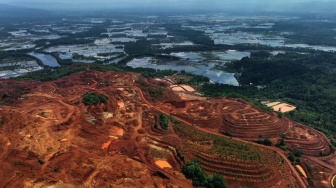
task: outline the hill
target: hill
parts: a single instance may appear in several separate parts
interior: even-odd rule
[[[6,23],[10,23],[13,21],[33,21],[38,19],[39,20],[43,20],[56,16],[58,16],[54,13],[49,11],[43,10],[36,8],[30,8],[12,5],[2,4],[0,4],[0,14],[1,22]]]
[[[87,70],[48,82],[0,80],[1,104],[0,118],[1,122],[0,133],[1,155],[0,187],[48,186],[57,185],[77,187],[100,187],[117,185],[124,186],[149,186],[156,185],[192,187],[191,181],[186,179],[181,171],[185,163],[196,159],[206,173],[223,175],[229,187],[247,186],[252,187],[274,186],[281,187],[296,186],[305,187],[305,182],[291,164],[286,155],[293,151],[303,151],[303,160],[299,163],[308,174],[307,168],[318,169],[326,175],[322,180],[314,179],[316,186],[332,176],[334,171],[317,164],[311,165],[319,151],[333,160],[327,140],[323,134],[303,125],[264,111],[242,100],[228,98],[204,100],[191,100],[181,99],[176,93],[172,92],[163,80],[146,78],[134,73],[120,72],[101,72]],[[288,151],[284,152],[274,147],[255,144],[258,138],[268,139],[275,144],[282,134],[286,135],[285,143]],[[231,137],[223,136],[224,132],[231,132]],[[83,101],[91,101],[91,97],[95,99],[91,104]]]

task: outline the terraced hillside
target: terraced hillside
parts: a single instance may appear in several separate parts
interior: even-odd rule
[[[302,125],[283,117],[278,116],[278,114],[274,113],[266,112],[240,99],[223,99],[212,99],[201,101],[187,101],[176,103],[168,102],[164,103],[164,109],[170,112],[170,114],[192,123],[192,124],[214,132],[231,134],[235,137],[250,141],[256,141],[259,137],[271,139],[275,142],[284,134],[289,147],[293,150],[301,150],[304,154],[317,156],[321,152],[324,154],[330,154],[331,151],[329,141],[325,136],[325,135],[309,127]]]
[[[166,103],[167,109],[171,110],[171,113],[189,121],[204,128],[216,130],[219,132],[230,132],[236,137],[245,138],[243,139],[253,140],[257,139],[260,134],[265,138],[277,137],[285,133],[289,128],[289,122],[283,119],[281,119],[276,115],[271,113],[267,113],[248,103],[239,99],[213,99],[201,102],[197,101],[191,101],[187,103],[185,108],[176,108],[176,106]]]

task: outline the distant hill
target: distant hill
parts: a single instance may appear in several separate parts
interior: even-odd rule
[[[327,1],[323,0],[298,0],[294,1],[290,0],[273,1],[263,0],[251,0],[247,1],[243,0],[216,0],[180,1],[123,1],[119,2],[113,1],[105,1],[93,2],[88,0],[74,1],[57,0],[44,1],[46,2],[33,0],[27,1],[21,0],[17,0],[10,3],[10,9],[18,9],[21,11],[25,12],[21,7],[30,7],[27,11],[35,10],[38,13],[44,12],[40,10],[63,11],[70,13],[81,11],[84,12],[93,12],[107,9],[117,11],[123,10],[138,11],[162,12],[163,11],[177,11],[179,10],[188,11],[206,10],[211,12],[215,10],[241,12],[262,12],[266,11],[287,12],[335,12],[336,2],[332,0]],[[2,6],[2,4],[0,9],[7,9],[8,5]]]
[[[48,11],[35,8],[29,8],[11,5],[4,4],[0,4],[0,20],[3,21],[12,21],[29,20],[33,20],[40,19],[38,20],[49,18],[56,15],[55,13]]]

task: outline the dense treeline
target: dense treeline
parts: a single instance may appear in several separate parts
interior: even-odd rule
[[[106,25],[107,27],[106,23],[92,28],[87,31],[76,33],[74,34],[68,33],[67,36],[63,37],[53,40],[49,40],[43,39],[35,41],[35,45],[36,43],[37,47],[42,47],[43,45],[43,49],[47,48],[51,46],[64,45],[84,44],[88,44],[93,42],[95,37],[96,38],[102,37],[102,33],[106,33],[107,32]]]
[[[170,35],[180,37],[187,39],[189,41],[191,41],[196,44],[204,45],[209,47],[214,46],[214,41],[212,40],[207,36],[206,36],[204,32],[186,28],[181,28],[183,27],[179,24],[166,24],[165,27],[168,30],[169,34]]]
[[[176,71],[166,70],[156,70],[148,68],[133,68],[128,66],[124,66],[115,64],[105,65],[97,63],[88,64],[78,63],[72,63],[71,65],[58,67],[46,67],[42,70],[37,71],[29,73],[25,75],[16,78],[14,79],[25,80],[30,80],[49,81],[57,79],[65,76],[74,73],[86,70],[88,68],[93,69],[91,70],[106,71],[118,71],[133,72],[138,73],[146,77],[155,78],[162,78],[166,76],[170,76],[177,73]]]
[[[221,84],[217,84],[219,83],[213,84],[212,84],[207,83],[203,84],[201,89],[207,97],[221,97],[238,98],[242,99],[246,101],[254,104],[260,108],[264,110],[269,112],[273,112],[273,109],[264,105],[263,106],[260,102],[260,98],[263,98],[263,95],[257,93],[259,92],[255,87],[249,86],[244,86],[238,87],[229,85]]]
[[[60,67],[56,68],[46,67],[42,70],[37,71],[28,73],[22,76],[16,78],[14,79],[23,80],[31,80],[48,81],[52,81],[70,74],[78,72],[83,71],[86,69],[86,66],[84,65],[75,64],[77,65],[73,65],[65,67]]]
[[[279,54],[275,56],[257,56],[263,53],[254,54],[249,58],[244,58],[240,61],[233,62],[230,66],[233,66],[241,75],[239,79],[242,86],[240,87],[227,86],[218,84],[213,85],[209,84],[204,84],[203,89],[206,94],[212,96],[224,96],[237,97],[252,101],[256,101],[264,99],[270,99],[286,101],[297,106],[297,109],[284,115],[304,124],[313,126],[315,128],[324,132],[329,135],[333,143],[336,144],[334,138],[336,138],[336,111],[334,110],[336,107],[336,70],[336,53],[320,52],[313,54],[303,54],[293,53]]]
[[[265,56],[265,54],[256,53],[252,53],[250,58],[246,57],[239,61],[233,62],[227,66],[233,66],[236,71],[241,73],[239,80],[241,84],[246,85],[252,84],[257,85],[268,84],[277,79],[282,78],[294,76],[299,76],[305,74],[318,63],[323,60],[323,56],[319,55],[301,55],[297,53],[292,53],[280,54],[276,56]],[[327,54],[326,57],[330,58]]]
[[[0,64],[2,59],[10,58],[19,59],[21,58],[26,59],[35,60],[38,64],[39,65],[43,67],[44,66],[40,59],[37,58],[33,56],[27,54],[23,52],[4,51],[0,51]],[[13,67],[12,71],[14,69]]]
[[[301,21],[292,20],[294,21],[289,21],[277,22],[273,28],[272,30],[280,31],[281,32],[292,32],[285,35],[284,35],[286,39],[290,39],[286,41],[288,42],[296,43],[303,44],[301,43],[312,45],[323,45],[334,46],[336,45],[336,41],[335,37],[336,31],[334,30],[336,27],[336,23],[332,22],[309,21],[305,21],[299,20]]]
[[[124,43],[125,52],[131,55],[138,55],[151,54],[156,52],[152,47],[151,42],[146,40],[147,39],[143,39],[139,40],[135,41],[137,42],[132,42]]]

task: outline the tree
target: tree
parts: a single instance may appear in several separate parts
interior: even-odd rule
[[[227,186],[225,181],[223,177],[224,176],[222,176],[218,174],[215,174],[211,176],[208,176],[207,184],[206,187],[209,188],[226,188]]]
[[[303,153],[301,150],[295,150],[291,153],[296,157],[301,157]]]
[[[162,129],[167,130],[168,130],[169,126],[169,120],[167,116],[162,113],[160,113],[160,125]]]
[[[273,144],[273,142],[269,139],[264,139],[263,144],[267,146],[272,146]]]
[[[225,130],[224,135],[231,137],[233,137],[233,133],[228,131],[226,131]]]
[[[288,159],[293,163],[297,162],[296,161],[296,159],[295,155],[291,154],[288,156]]]
[[[107,102],[107,98],[106,96],[93,92],[95,93],[86,93],[83,98],[82,102],[87,106],[97,104],[103,103],[106,104]]]
[[[201,166],[195,161],[188,161],[184,166],[182,170],[182,172],[188,179],[192,179],[193,185],[196,186],[203,186],[207,188],[226,188],[227,186],[223,176],[219,175],[220,174],[215,174],[208,176],[205,173]]]
[[[284,115],[280,112],[277,112],[278,116],[279,119],[280,117],[280,120],[283,116]]]
[[[278,144],[276,145],[280,146],[278,147],[285,146],[285,139],[286,135],[284,133],[283,135],[282,133],[281,138]]]
[[[207,179],[206,175],[204,171],[199,164],[195,161],[188,161],[184,166],[182,170],[182,172],[188,179],[192,179],[193,185],[196,186],[203,186],[205,183]]]

